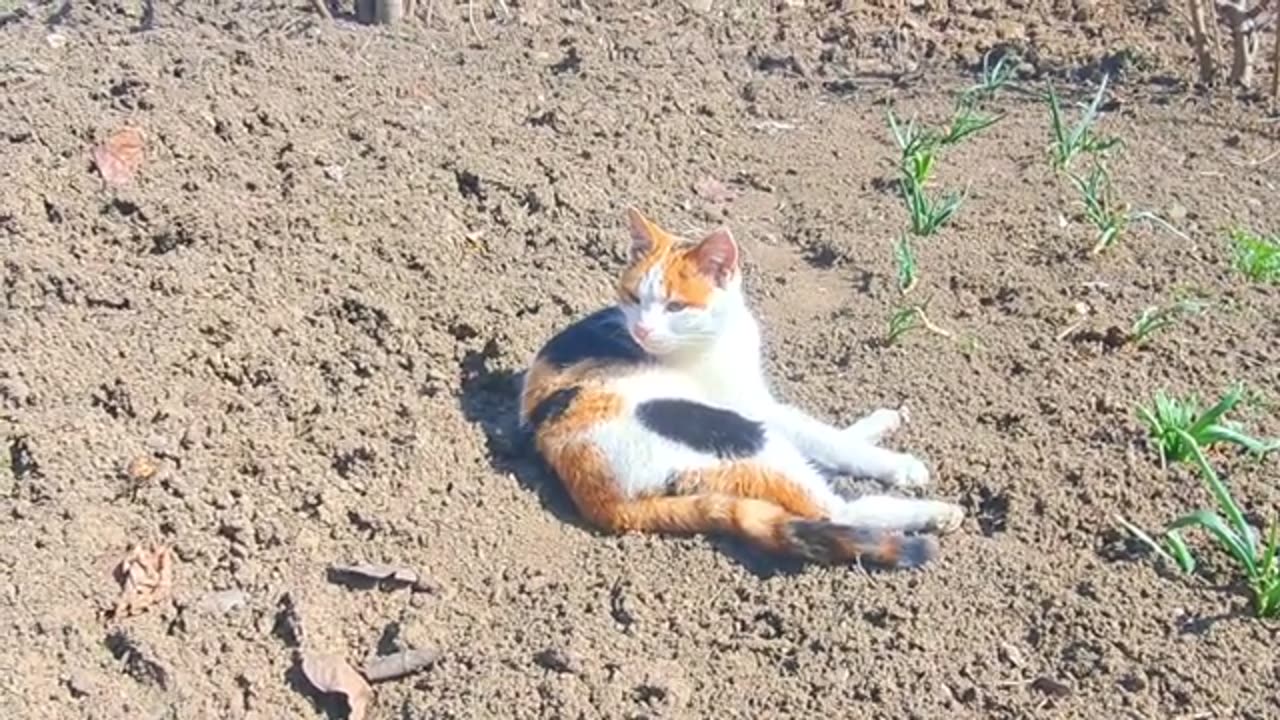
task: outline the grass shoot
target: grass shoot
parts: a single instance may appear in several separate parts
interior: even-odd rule
[[[1118,519],[1132,534],[1162,557],[1171,561],[1186,573],[1195,572],[1196,561],[1181,534],[1181,530],[1199,528],[1214,538],[1235,562],[1251,590],[1255,615],[1260,618],[1280,617],[1280,524],[1272,519],[1265,543],[1260,543],[1259,533],[1246,520],[1243,512],[1228,489],[1208,462],[1195,438],[1185,431],[1178,430],[1194,464],[1199,470],[1218,506],[1218,511],[1203,509],[1192,512],[1172,522],[1165,533],[1164,546],[1122,518]]]
[[[897,309],[890,318],[886,338],[886,345],[892,345],[898,342],[902,336],[911,331],[921,328],[947,338],[953,337],[951,332],[934,324],[928,317],[925,311],[929,301],[926,301]]]
[[[1001,55],[993,66],[990,61],[991,53],[984,55],[982,72],[980,81],[963,92],[960,97],[959,104],[963,106],[974,106],[985,100],[993,99],[1001,88],[1009,83],[1013,76],[1019,59],[1014,53],[1006,52]]]
[[[1184,299],[1167,306],[1148,306],[1134,323],[1128,335],[1128,340],[1136,346],[1145,343],[1151,335],[1172,325],[1185,317],[1202,312],[1208,305],[1202,301],[1191,299]]]
[[[1169,461],[1184,462],[1192,458],[1195,447],[1207,448],[1218,443],[1234,444],[1253,454],[1261,456],[1280,448],[1280,440],[1261,440],[1246,433],[1238,424],[1227,421],[1225,417],[1245,399],[1244,385],[1236,384],[1230,389],[1211,407],[1206,410],[1202,408],[1199,398],[1194,395],[1181,399],[1171,397],[1163,392],[1156,392],[1151,407],[1139,406],[1136,412],[1147,428],[1150,439],[1160,454],[1162,464]],[[1193,445],[1187,443],[1186,438],[1190,438]]]
[[[919,237],[926,237],[932,235],[951,220],[962,204],[962,197],[956,193],[949,193],[937,198],[931,198],[920,183],[912,175],[904,173],[901,183],[902,194],[910,216],[910,228],[912,233]]]
[[[1121,142],[1119,138],[1104,138],[1094,134],[1094,128],[1106,89],[1109,77],[1104,75],[1097,93],[1091,103],[1084,108],[1083,114],[1075,124],[1068,129],[1064,119],[1060,100],[1052,85],[1049,85],[1046,97],[1049,106],[1053,140],[1050,149],[1052,166],[1057,170],[1066,170],[1074,158],[1082,153],[1098,155],[1102,155]]]
[[[1096,229],[1096,241],[1090,253],[1095,255],[1111,247],[1118,242],[1128,227],[1135,222],[1150,221],[1185,239],[1185,235],[1151,211],[1132,211],[1128,205],[1119,202],[1108,172],[1101,164],[1095,164],[1088,175],[1083,179],[1071,173],[1070,179],[1081,194],[1086,218]]]
[[[918,279],[916,258],[908,235],[903,234],[894,246],[894,254],[896,269],[897,284],[901,293],[906,294],[914,288]]]
[[[1233,252],[1233,263],[1236,269],[1254,282],[1273,283],[1280,283],[1280,237],[1272,236],[1261,236],[1240,228],[1230,230],[1229,237]]]

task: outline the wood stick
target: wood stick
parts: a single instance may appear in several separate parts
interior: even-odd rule
[[[390,25],[399,23],[405,16],[406,11],[405,4],[405,0],[374,0],[374,19],[375,23]]]
[[[1272,73],[1271,91],[1272,107],[1274,111],[1280,107],[1280,20],[1273,21],[1274,25]]]
[[[328,6],[327,0],[312,0],[312,5],[320,15],[329,20],[333,19],[332,14]]]
[[[1204,0],[1189,0],[1189,5],[1192,35],[1192,44],[1198,60],[1200,82],[1207,86],[1212,85],[1215,81],[1217,72],[1214,58],[1207,33]]]

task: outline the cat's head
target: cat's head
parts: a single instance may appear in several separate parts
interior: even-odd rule
[[[727,228],[716,229],[696,243],[690,243],[665,231],[633,208],[627,211],[631,235],[630,258],[618,281],[618,299],[627,321],[627,329],[639,345],[651,354],[660,356],[672,353],[702,349],[714,342],[742,306],[738,245]]]

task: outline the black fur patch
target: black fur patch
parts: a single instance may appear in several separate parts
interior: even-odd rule
[[[627,330],[624,315],[619,307],[611,306],[598,311],[575,322],[551,338],[538,354],[541,358],[556,368],[564,368],[586,360],[593,360],[617,363],[640,364],[649,362],[653,359],[636,343]]]
[[[661,399],[643,403],[637,409],[637,418],[648,428],[663,437],[724,459],[753,456],[761,450],[765,441],[764,425],[733,412],[682,399]]]
[[[581,392],[581,388],[576,386],[556,390],[536,405],[530,414],[528,422],[529,429],[535,432],[545,424],[559,419],[568,409]]]

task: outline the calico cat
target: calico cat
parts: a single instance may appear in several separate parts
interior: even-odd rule
[[[964,509],[949,503],[879,494],[848,500],[834,492],[820,468],[874,479],[894,488],[923,488],[930,474],[919,458],[878,447],[879,440],[908,420],[905,409],[878,409],[844,429],[831,426],[773,397],[762,367],[760,330],[742,291],[738,245],[727,228],[716,229],[694,245],[671,234],[630,208],[631,259],[619,279],[617,304],[598,310],[560,331],[539,350],[525,374],[520,401],[520,423],[588,523],[611,532],[720,533],[734,534],[764,549],[822,563],[868,561],[899,568],[921,566],[937,555],[937,535],[958,529]]]

